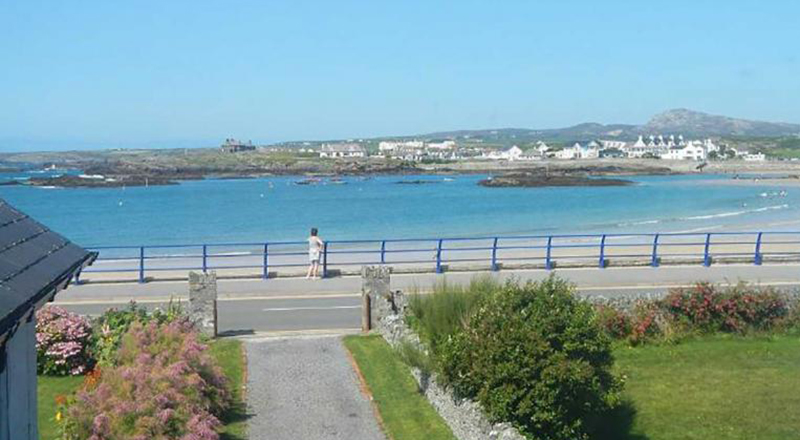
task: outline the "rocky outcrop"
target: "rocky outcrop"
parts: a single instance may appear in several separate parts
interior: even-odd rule
[[[524,187],[528,188],[537,187],[573,187],[582,186],[586,187],[595,186],[626,186],[635,184],[628,180],[609,178],[592,178],[584,176],[574,175],[566,175],[562,174],[558,175],[540,174],[510,174],[487,178],[478,182],[479,185],[487,187]]]

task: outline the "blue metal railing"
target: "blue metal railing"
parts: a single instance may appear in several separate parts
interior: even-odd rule
[[[560,262],[590,264],[593,259],[599,268],[607,268],[609,261],[640,260],[655,268],[668,259],[694,259],[708,268],[714,260],[734,257],[760,265],[769,257],[800,258],[800,231],[761,232],[564,234],[475,237],[385,239],[379,240],[330,240],[325,242],[321,254],[322,277],[328,277],[334,268],[375,264],[412,265],[442,273],[450,266],[467,263],[485,263],[490,270],[499,271],[504,263],[536,264],[550,271]],[[267,279],[273,270],[307,266],[307,241],[277,241],[256,243],[217,243],[135,246],[104,246],[87,248],[100,254],[93,267],[87,268],[83,273],[135,273],[140,282],[145,282],[150,274],[168,271],[258,269],[262,278]]]

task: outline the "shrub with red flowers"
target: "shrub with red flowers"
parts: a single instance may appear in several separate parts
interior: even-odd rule
[[[626,338],[630,335],[632,328],[631,319],[628,314],[611,306],[603,304],[599,304],[595,308],[597,319],[601,327],[607,334],[613,338],[618,339]]]
[[[633,308],[630,315],[631,329],[628,335],[628,341],[633,345],[637,345],[662,334],[662,325],[663,321],[657,304],[650,301],[638,301]]]
[[[740,333],[749,330],[767,330],[777,324],[789,311],[787,300],[772,289],[760,289],[741,284],[728,289],[719,289],[708,283],[699,283],[689,289],[675,289],[662,301],[663,307],[677,320],[687,323],[690,327],[707,332],[719,331]]]
[[[38,373],[50,375],[78,375],[83,374],[90,370],[95,363],[91,353],[92,341],[92,328],[89,321],[84,317],[67,311],[62,308],[54,306],[49,306],[41,309],[36,313],[36,331],[37,365]]]
[[[117,366],[103,370],[102,374],[76,394],[66,406],[62,427],[64,440],[157,439],[218,440],[219,416],[229,407],[231,400],[226,379],[216,362],[207,352],[207,345],[200,340],[197,332],[184,322],[176,321],[164,324],[153,321],[146,324],[134,323],[123,338],[117,357]]]

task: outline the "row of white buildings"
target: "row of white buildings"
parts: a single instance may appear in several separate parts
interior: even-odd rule
[[[418,140],[402,141],[383,141],[379,143],[377,156],[415,162],[426,160],[460,160],[465,158],[491,160],[530,161],[551,158],[566,160],[595,159],[604,157],[625,158],[658,158],[666,160],[681,160],[704,161],[714,157],[733,157],[749,161],[762,161],[766,159],[763,153],[754,153],[721,147],[710,139],[700,140],[685,140],[683,136],[674,136],[652,135],[646,138],[641,135],[635,143],[616,140],[603,140],[591,141],[585,144],[576,143],[571,146],[555,150],[539,140],[533,148],[526,151],[516,146],[501,150],[459,148],[455,141],[450,140],[427,142]],[[318,155],[323,158],[362,158],[368,155],[367,150],[358,143],[322,144]]]

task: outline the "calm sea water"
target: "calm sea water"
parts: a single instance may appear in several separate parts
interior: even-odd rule
[[[252,180],[211,180],[186,182],[179,185],[112,189],[54,189],[0,186],[0,197],[83,246],[283,241],[305,239],[309,228],[315,225],[326,239],[352,239],[477,236],[516,234],[597,232],[649,232],[750,229],[793,229],[783,224],[799,218],[800,187],[764,187],[722,185],[713,182],[730,177],[702,175],[633,178],[639,185],[627,187],[563,188],[482,188],[475,183],[484,176],[454,176],[452,182],[441,176],[384,176],[366,180],[345,177],[345,185],[295,186],[298,177],[265,178]],[[398,185],[397,180],[428,179],[439,183],[420,185]],[[0,175],[1,180],[27,175],[18,173]]]

